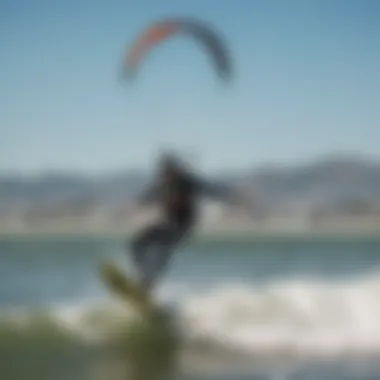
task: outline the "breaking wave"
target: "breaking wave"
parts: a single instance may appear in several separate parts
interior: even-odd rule
[[[380,354],[380,274],[360,279],[331,283],[308,280],[290,280],[259,286],[234,283],[217,286],[206,291],[184,294],[175,301],[175,318],[179,323],[184,348],[191,351],[206,350],[211,354],[224,349],[241,355],[254,357],[261,356],[269,357],[288,356],[302,359],[310,357],[327,358],[354,356],[376,356]],[[10,310],[0,313],[0,339],[4,345],[16,339],[36,339],[42,334],[49,340],[70,339],[91,344],[102,344],[106,339],[111,340],[135,318],[133,311],[120,302],[103,301],[79,306],[58,306],[39,311],[23,310]]]

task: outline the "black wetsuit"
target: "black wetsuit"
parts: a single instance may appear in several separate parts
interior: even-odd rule
[[[170,178],[162,178],[141,198],[144,200],[156,200],[161,207],[163,214],[163,219],[156,223],[147,227],[135,235],[132,240],[132,255],[141,278],[141,280],[148,288],[153,280],[166,265],[171,256],[174,248],[188,236],[197,220],[198,214],[198,200],[202,194],[209,195],[216,197],[225,197],[227,193],[226,189],[219,186],[210,185],[188,173],[182,172],[178,172]],[[147,251],[153,247],[156,258],[154,266],[154,274],[147,274],[146,264],[149,259]]]

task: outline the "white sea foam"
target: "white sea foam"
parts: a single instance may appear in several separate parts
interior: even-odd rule
[[[259,288],[249,287],[242,285],[227,285],[223,288],[215,289],[200,295],[192,295],[182,303],[181,316],[187,321],[193,336],[199,338],[205,335],[210,338],[227,346],[253,353],[286,353],[299,356],[309,355],[314,356],[333,356],[349,354],[380,354],[380,277],[376,276],[349,282],[331,283],[316,282],[304,280],[282,282]]]
[[[303,280],[286,281],[258,287],[229,283],[197,293],[191,293],[189,289],[179,292],[177,285],[167,291],[169,296],[177,298],[175,308],[185,336],[185,346],[197,345],[200,341],[207,344],[210,349],[223,347],[236,350],[247,355],[290,355],[296,357],[336,357],[352,355],[380,355],[380,275],[332,283]],[[79,306],[57,306],[37,315],[28,311],[15,311],[2,314],[2,328],[33,329],[37,321],[41,322],[41,318],[78,338],[90,341],[100,341],[125,324],[133,314],[119,302],[107,302],[103,301]]]

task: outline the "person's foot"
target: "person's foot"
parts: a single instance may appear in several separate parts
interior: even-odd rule
[[[143,279],[140,283],[140,287],[144,296],[146,297],[150,294],[152,286],[152,282],[147,280],[148,279]]]

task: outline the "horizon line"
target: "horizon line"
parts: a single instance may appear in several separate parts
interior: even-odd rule
[[[208,170],[206,171],[213,175],[226,175],[255,170],[270,169],[295,169],[298,167],[305,167],[327,162],[339,161],[344,162],[354,161],[369,164],[380,164],[380,156],[369,153],[341,151],[342,152],[331,152],[323,154],[318,154],[311,158],[307,158],[296,161],[292,160],[282,161],[278,160],[258,162],[254,164],[247,164],[232,168]],[[35,170],[0,169],[0,177],[37,178],[53,176],[62,177],[68,176],[73,177],[86,177],[90,178],[108,176],[118,176],[123,173],[128,175],[145,176],[152,171],[147,167],[151,165],[144,165],[140,167],[125,167],[95,170],[97,171],[83,169],[77,170],[70,168],[47,168]],[[194,170],[204,172],[201,167]]]

